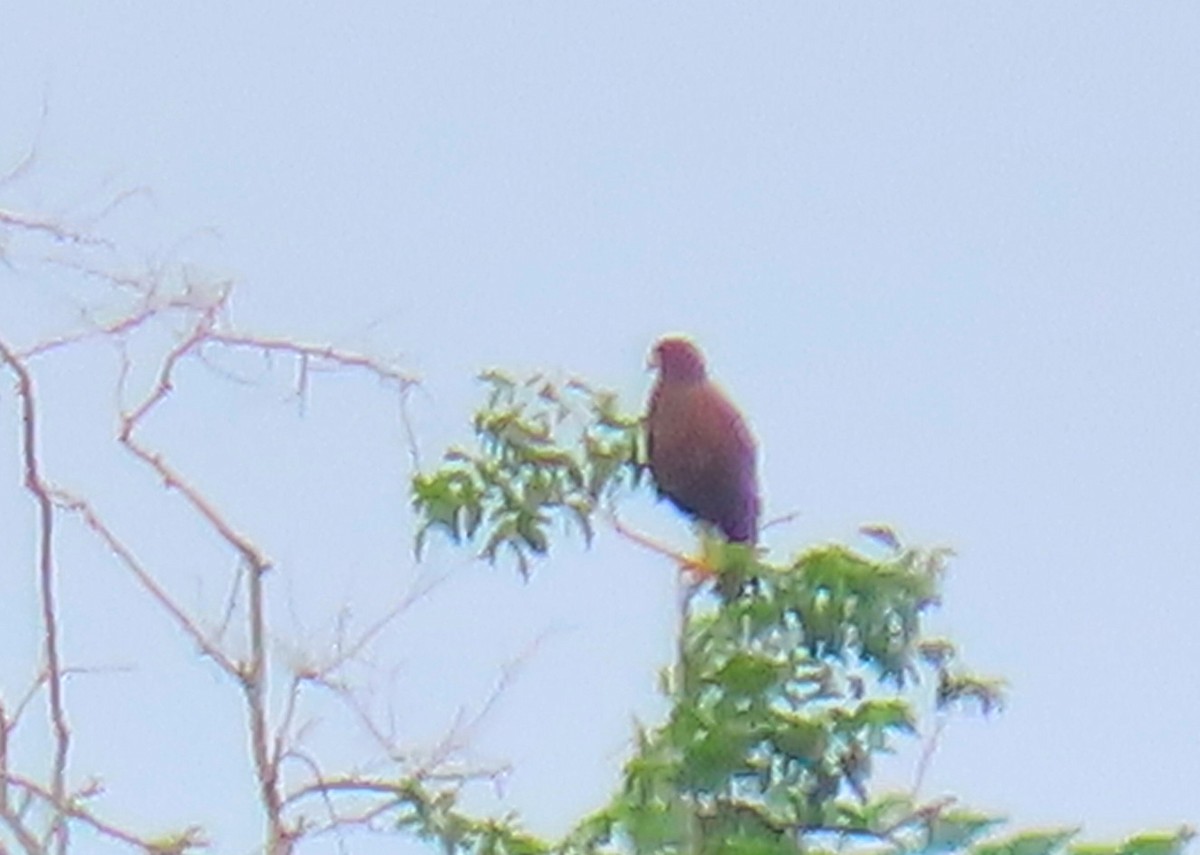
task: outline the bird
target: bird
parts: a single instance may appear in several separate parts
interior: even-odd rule
[[[649,365],[659,373],[649,398],[645,422],[647,465],[660,497],[666,497],[684,514],[717,528],[729,542],[753,545],[757,542],[760,502],[756,467],[757,446],[744,416],[717,385],[708,379],[704,356],[690,339],[680,336],[661,337],[650,354]]]

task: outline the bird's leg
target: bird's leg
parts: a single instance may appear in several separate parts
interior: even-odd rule
[[[703,555],[695,557],[676,555],[675,557],[681,572],[688,575],[698,584],[717,578],[717,573]]]

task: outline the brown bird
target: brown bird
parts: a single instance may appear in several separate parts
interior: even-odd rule
[[[646,422],[648,464],[660,496],[667,496],[683,513],[717,527],[729,541],[753,544],[757,538],[759,507],[755,441],[742,415],[717,385],[708,380],[703,356],[693,343],[684,337],[667,337],[658,342],[651,353],[650,366],[658,369],[658,380],[650,395]]]

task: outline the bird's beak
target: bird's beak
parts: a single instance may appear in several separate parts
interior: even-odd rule
[[[659,352],[656,349],[651,352],[647,358],[646,369],[648,371],[656,370],[660,368]]]

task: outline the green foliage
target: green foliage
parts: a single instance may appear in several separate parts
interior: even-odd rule
[[[694,602],[683,630],[680,659],[667,683],[672,705],[666,724],[641,735],[637,752],[626,768],[623,790],[609,807],[582,825],[570,844],[576,852],[806,852],[826,844],[860,840],[894,849],[958,850],[998,821],[983,815],[927,808],[894,793],[872,798],[868,791],[873,758],[917,731],[913,701],[896,692],[911,684],[965,681],[984,686],[985,681],[949,670],[954,650],[943,640],[936,660],[922,654],[921,617],[936,604],[946,552],[901,549],[878,559],[836,544],[811,548],[783,567],[760,561],[741,568],[752,581],[729,601]],[[995,708],[999,697],[988,694],[984,707]]]
[[[640,420],[619,414],[613,394],[594,390],[578,380],[559,386],[539,375],[521,382],[493,370],[480,377],[489,390],[486,405],[475,415],[474,428],[479,446],[477,450],[450,449],[437,471],[413,477],[413,504],[422,521],[416,538],[419,553],[430,530],[440,530],[456,543],[480,542],[480,555],[494,563],[501,551],[514,556],[523,575],[528,575],[531,557],[544,555],[548,547],[548,527],[556,517],[575,524],[590,543],[593,516],[602,497],[619,484],[635,485],[639,478]]]
[[[768,561],[750,547],[704,538],[700,563],[716,580],[716,597],[693,592],[681,632],[678,661],[663,680],[671,708],[664,723],[640,733],[615,798],[554,847],[520,835],[507,824],[492,826],[459,817],[449,829],[421,819],[437,840],[465,841],[446,852],[673,853],[763,855],[839,852],[936,853],[963,852],[981,855],[1179,855],[1191,832],[1148,834],[1108,847],[1071,844],[1075,831],[1028,831],[993,839],[1003,819],[967,809],[952,799],[920,804],[911,794],[870,792],[873,759],[918,732],[918,692],[926,691],[936,709],[967,707],[989,713],[1002,705],[1002,683],[961,669],[953,642],[924,634],[923,619],[938,603],[949,550],[908,548],[885,526],[866,527],[870,551],[834,544],[812,547],[783,563]],[[494,372],[483,377],[490,396],[474,421],[478,449],[450,451],[437,471],[414,478],[414,502],[422,520],[420,543],[431,529],[443,530],[455,543],[474,542],[492,563],[502,549],[515,554],[521,572],[549,548],[548,525],[558,516],[573,522],[588,536],[601,501],[639,483],[640,420],[620,414],[612,396],[574,382],[561,389],[540,377],[521,383]]]
[[[413,781],[398,787],[394,797],[401,814],[396,824],[398,829],[409,832],[418,839],[436,843],[441,851],[447,855],[540,855],[553,851],[549,845],[520,830],[512,819],[480,819],[467,816],[457,809],[455,792],[451,790],[431,790],[418,781]]]
[[[1068,852],[1072,855],[1181,855],[1187,845],[1196,835],[1196,831],[1186,825],[1174,831],[1142,833],[1131,837],[1116,846],[1104,846],[1093,844],[1076,844],[1069,847]]]

